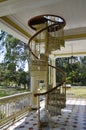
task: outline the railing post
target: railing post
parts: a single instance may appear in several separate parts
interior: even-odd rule
[[[40,96],[37,96],[38,106],[38,130],[40,127]]]
[[[30,102],[32,93],[27,92],[23,93],[22,93],[9,96],[1,98],[0,99],[0,128],[2,128],[6,125],[10,126],[9,125],[10,122],[14,122],[16,118],[17,119],[22,117],[26,114],[27,114],[30,108],[30,104],[31,106]],[[22,104],[22,108],[21,110],[21,106]],[[28,100],[28,104],[27,102]]]

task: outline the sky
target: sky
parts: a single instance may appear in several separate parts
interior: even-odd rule
[[[2,49],[1,45],[0,47],[0,63],[2,63],[4,59],[4,54],[6,54],[1,52],[5,49],[4,48]],[[26,62],[24,71],[26,71],[27,73],[28,69],[28,62],[27,64]]]
[[[4,57],[4,55],[2,54],[0,54],[0,63],[3,61]]]
[[[4,59],[5,49],[4,47],[3,49],[1,45],[0,47],[0,63],[2,63]],[[25,69],[23,70],[28,71],[28,63],[25,64]],[[1,52],[4,51],[4,53]],[[1,33],[1,29],[0,31]],[[1,40],[0,42],[1,44]]]
[[[4,48],[2,49],[1,45],[0,48],[0,64],[4,58],[4,53],[2,53],[2,52]]]
[[[4,54],[0,54],[0,62],[1,64],[4,58]],[[26,71],[27,73],[28,69],[28,63],[26,63],[25,66],[24,71]]]

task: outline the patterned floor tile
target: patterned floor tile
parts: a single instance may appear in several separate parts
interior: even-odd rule
[[[29,113],[26,117],[13,125],[8,128],[7,130],[86,130],[86,100],[84,99],[67,99],[66,106],[66,108],[64,109],[62,109],[62,114],[56,117],[50,117],[49,122],[49,124],[46,124],[48,125],[42,128],[38,129],[38,118],[36,110],[35,112],[33,112]],[[41,109],[41,115],[43,115],[45,111],[42,111]]]

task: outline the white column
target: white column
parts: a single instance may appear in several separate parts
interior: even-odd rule
[[[37,97],[34,96],[35,93],[37,93],[38,87],[38,80],[37,82],[36,77],[33,73],[33,76],[31,73],[31,93],[32,91],[31,103],[33,106],[37,106]]]
[[[52,70],[52,79],[53,87],[57,86],[56,85],[56,69],[54,67]],[[55,60],[56,59],[52,59],[52,66],[56,67]]]

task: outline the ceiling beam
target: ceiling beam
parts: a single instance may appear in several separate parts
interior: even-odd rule
[[[66,40],[79,39],[86,38],[86,33],[81,33],[83,34],[79,34],[69,35],[65,35],[64,38]]]
[[[21,28],[23,27],[21,27],[17,24],[11,20],[11,19],[6,16],[4,16],[0,18],[15,29],[17,30],[24,35],[29,38],[31,37],[31,35],[23,29]],[[86,33],[80,33],[82,34],[77,34],[65,35],[64,38],[65,40],[69,40],[78,39],[86,38]],[[43,40],[45,39],[40,39],[41,42],[45,41]]]
[[[4,2],[8,0],[0,0],[0,2]]]
[[[32,36],[30,34],[23,29],[17,24],[7,17],[6,16],[2,16],[4,17],[1,17],[1,19],[11,26],[17,30],[21,33],[25,35],[26,37],[30,38]]]
[[[67,57],[65,56],[70,56],[72,54],[70,53],[64,53],[60,54],[62,53],[58,54],[58,53],[53,55],[56,57],[61,56]],[[73,55],[78,55],[76,56],[81,55],[86,55],[86,52],[73,52]]]

